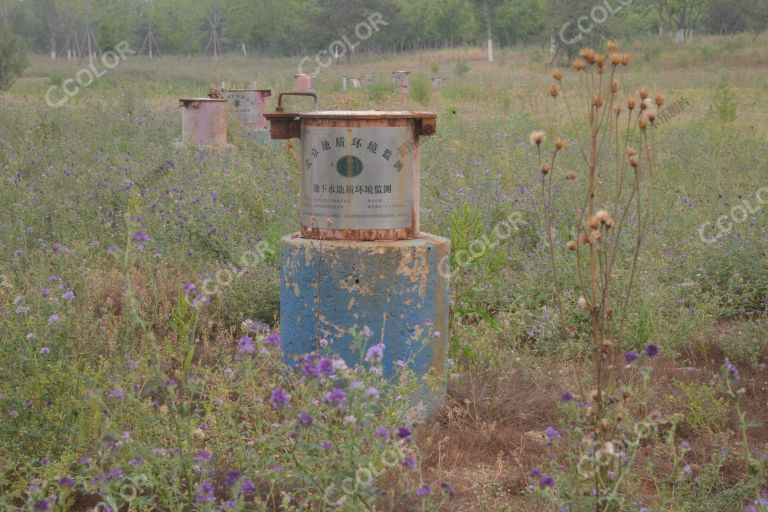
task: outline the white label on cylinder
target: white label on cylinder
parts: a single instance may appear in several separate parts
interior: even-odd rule
[[[351,128],[307,126],[302,126],[303,193],[301,215],[302,225],[322,229],[350,229],[357,230],[410,228],[413,222],[414,190],[414,163],[417,157],[412,127],[407,126]]]

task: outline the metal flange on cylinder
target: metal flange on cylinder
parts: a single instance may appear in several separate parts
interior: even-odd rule
[[[281,239],[281,335],[286,355],[298,355],[317,350],[323,340],[348,361],[359,360],[350,330],[368,327],[372,332],[370,343],[385,343],[384,372],[390,377],[397,371],[397,362],[404,361],[421,377],[436,375],[437,388],[425,385],[415,399],[430,411],[445,393],[444,373],[449,342],[449,284],[446,271],[439,266],[449,260],[450,241],[446,239],[419,231],[419,136],[435,134],[436,114],[426,112],[345,111],[285,113],[280,96],[277,113],[268,114],[273,139],[300,137],[302,146],[301,231]]]

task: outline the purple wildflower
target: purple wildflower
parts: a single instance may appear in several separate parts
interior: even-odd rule
[[[37,512],[46,512],[50,509],[48,501],[43,499],[35,500],[34,509]]]
[[[195,497],[195,501],[198,503],[202,503],[211,502],[215,501],[214,490],[214,485],[210,482],[206,481],[201,483],[199,489],[199,493]]]
[[[367,352],[365,357],[365,361],[373,364],[377,364],[381,362],[383,358],[383,354],[385,346],[382,342],[374,345],[369,348]]]
[[[627,364],[631,363],[636,360],[639,356],[637,352],[633,350],[632,350],[625,352],[624,359]]]
[[[297,416],[299,423],[303,426],[307,426],[307,427],[312,425],[313,420],[311,415],[305,412],[300,412]]]
[[[144,232],[140,230],[134,233],[132,237],[132,241],[137,242],[145,242],[150,240],[149,236]]]
[[[451,497],[455,497],[456,495],[456,491],[451,485],[446,482],[439,483],[439,487]]]
[[[48,319],[48,323],[51,324],[56,323],[59,319],[59,318],[56,314],[52,314]]]
[[[550,445],[554,442],[554,440],[558,439],[562,435],[553,427],[550,426],[545,429],[545,434],[547,438],[547,444]]]
[[[62,487],[71,487],[74,485],[74,481],[72,478],[68,477],[61,477],[57,482],[58,485]]]
[[[378,427],[374,432],[374,435],[380,438],[385,441],[389,441],[390,437],[390,435],[389,431],[386,427],[380,426],[382,427]]]
[[[131,459],[130,458],[129,462],[132,466],[137,467],[141,465],[146,461],[143,457],[136,457]]]
[[[346,400],[346,394],[344,390],[340,388],[334,388],[333,390],[326,394],[322,401],[325,403],[329,403],[335,406],[340,406],[344,404]]]
[[[554,479],[550,476],[546,476],[540,480],[539,485],[541,488],[554,487],[556,486],[556,483]]]
[[[379,396],[379,391],[374,387],[369,387],[365,392],[365,396],[370,399],[378,399],[380,395]]]
[[[320,358],[319,365],[318,365],[321,372],[329,376],[335,373],[334,363],[333,360],[327,357]]]
[[[244,336],[239,339],[238,344],[238,350],[239,354],[250,354],[254,352],[255,348],[253,342],[253,338],[248,336]]]
[[[210,460],[212,457],[212,453],[206,450],[199,451],[193,458],[194,463],[195,462],[201,462]]]
[[[66,300],[70,300],[75,298],[75,296],[74,292],[70,290],[70,291],[65,292],[61,297],[61,298]]]
[[[415,457],[411,454],[407,454],[404,458],[402,462],[403,466],[407,467],[411,469],[416,469],[417,465],[417,461]]]
[[[276,348],[280,348],[281,344],[281,340],[279,334],[275,332],[271,332],[266,338],[264,342],[266,346],[267,345],[270,345],[275,347]]]
[[[275,388],[272,392],[270,398],[270,402],[272,406],[276,409],[280,409],[289,405],[290,399],[290,395],[286,394],[281,388]]]
[[[122,479],[123,478],[123,474],[122,469],[118,467],[114,467],[109,470],[106,476],[107,476],[108,480],[113,481],[117,481]]]
[[[418,497],[425,497],[430,495],[431,494],[431,490],[429,486],[425,485],[415,491],[415,495]]]
[[[121,400],[125,398],[125,393],[121,388],[117,387],[116,387],[109,393],[108,397],[113,399],[117,399]]]
[[[256,489],[255,484],[250,480],[245,480],[240,486],[240,493],[246,496],[248,496],[254,493]]]
[[[728,378],[734,382],[738,382],[740,378],[740,373],[737,367],[730,362],[731,361],[726,360],[724,366],[727,371]]]
[[[652,358],[657,356],[659,352],[659,347],[653,344],[649,344],[645,346],[644,351],[645,355]]]
[[[227,476],[225,480],[224,487],[228,489],[232,487],[242,475],[242,473],[235,470],[231,470],[227,472]]]
[[[561,395],[560,399],[565,402],[573,400],[575,398],[573,394],[570,392],[566,392]]]
[[[400,439],[404,439],[409,437],[412,433],[412,431],[406,427],[400,427],[398,430],[398,436]]]
[[[530,472],[529,477],[532,478],[539,479],[543,477],[543,473],[541,471],[538,467],[534,467],[532,471]]]
[[[183,286],[183,294],[188,295],[196,291],[196,286],[194,283],[187,281]]]

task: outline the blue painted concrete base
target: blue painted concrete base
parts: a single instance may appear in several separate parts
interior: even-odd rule
[[[349,328],[363,329],[366,326],[373,332],[368,346],[382,341],[385,344],[384,377],[392,377],[398,368],[396,361],[408,361],[408,366],[421,378],[431,374],[434,377],[424,380],[425,385],[416,398],[430,411],[446,392],[444,379],[447,351],[449,345],[449,282],[447,278],[450,240],[424,233],[419,238],[403,241],[353,242],[304,239],[295,234],[281,239],[281,336],[284,350],[288,357],[317,350],[321,339],[328,339],[331,349],[343,357],[351,367],[360,360],[360,351],[353,347]],[[437,382],[435,393],[426,386],[426,381]]]

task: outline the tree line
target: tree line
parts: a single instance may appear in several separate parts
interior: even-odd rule
[[[75,57],[109,49],[126,40],[132,48],[143,53],[195,54],[225,51],[256,52],[273,55],[292,55],[312,53],[342,36],[354,40],[356,27],[377,12],[385,23],[369,37],[355,45],[356,51],[376,51],[397,52],[418,49],[478,44],[491,40],[496,45],[540,44],[570,50],[575,36],[581,45],[607,38],[623,39],[654,34],[685,39],[695,31],[712,33],[761,32],[768,23],[768,0],[0,0],[0,24],[6,24],[28,48],[57,57]]]

